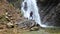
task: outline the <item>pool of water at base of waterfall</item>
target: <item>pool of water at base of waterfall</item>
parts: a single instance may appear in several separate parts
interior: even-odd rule
[[[29,32],[24,31],[23,34],[60,34],[60,31],[59,30],[55,30],[47,29],[40,29],[37,31],[27,31]]]

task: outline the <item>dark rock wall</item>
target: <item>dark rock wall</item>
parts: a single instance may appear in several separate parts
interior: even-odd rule
[[[51,26],[51,25],[56,26],[60,26],[60,7],[59,9],[60,5],[60,0],[42,0],[44,1],[38,0],[37,3],[37,4],[39,8],[39,13],[41,18],[42,24],[45,24]]]

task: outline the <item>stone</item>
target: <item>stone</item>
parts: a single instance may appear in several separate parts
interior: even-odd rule
[[[10,22],[8,23],[7,24],[7,28],[13,28],[15,26]]]
[[[23,29],[21,28],[26,29],[33,27],[33,26],[37,24],[35,22],[31,20],[28,20],[17,24],[19,28]]]

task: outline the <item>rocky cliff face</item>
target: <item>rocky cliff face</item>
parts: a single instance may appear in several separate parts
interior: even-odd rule
[[[19,20],[21,15],[21,11],[20,10],[16,8],[6,0],[0,0],[0,24],[8,25],[6,24],[8,23],[12,23],[12,24]]]
[[[59,3],[60,0],[44,0],[46,1],[42,0],[44,1],[38,0],[37,3],[37,4],[39,8],[39,13],[42,21],[42,25],[43,24],[50,26],[60,26],[60,22],[59,24],[60,20],[59,18],[60,18],[60,16],[58,15],[60,15],[59,12],[60,14],[60,8],[56,8],[60,6],[60,1]],[[58,16],[59,16],[58,18],[57,16]],[[59,9],[59,10],[58,11],[58,9]],[[56,12],[56,10],[57,10],[57,11]]]

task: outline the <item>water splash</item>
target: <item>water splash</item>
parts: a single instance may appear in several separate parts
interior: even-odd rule
[[[41,22],[40,16],[39,15],[39,11],[37,5],[36,0],[24,0],[22,3],[21,10],[23,13],[25,18],[26,18],[30,19],[35,20],[36,23],[43,27],[46,27],[46,25],[42,25]],[[33,13],[31,17],[30,15],[31,11]]]

